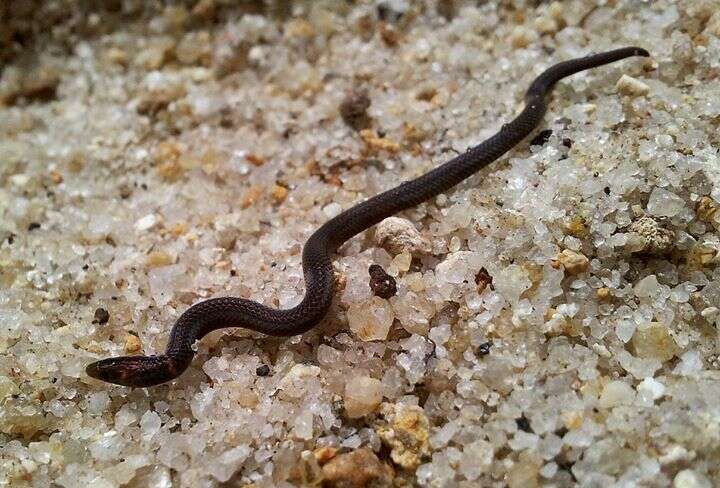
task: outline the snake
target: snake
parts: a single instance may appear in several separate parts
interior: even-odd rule
[[[241,327],[271,336],[292,336],[302,334],[316,326],[328,313],[335,291],[334,271],[331,258],[347,240],[397,213],[415,206],[450,189],[499,158],[518,144],[540,124],[547,110],[547,96],[558,81],[573,74],[634,56],[650,57],[649,51],[639,47],[626,47],[563,61],[551,66],[533,80],[526,92],[522,111],[494,135],[443,164],[418,177],[372,197],[342,212],[319,227],[308,239],[303,248],[302,259],[305,287],[304,298],[295,306],[288,309],[275,309],[254,301],[237,297],[220,297],[204,300],[189,307],[176,321],[172,328],[164,354],[123,356],[104,359],[89,364],[86,368],[86,375],[106,382],[131,387],[147,387],[169,382],[179,377],[191,364],[194,355],[193,344],[211,331],[231,327]]]

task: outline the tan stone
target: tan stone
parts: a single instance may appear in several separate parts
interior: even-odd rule
[[[336,456],[322,467],[323,481],[323,486],[335,488],[359,488],[370,487],[379,488],[392,486],[393,474],[392,468],[379,460],[377,456],[370,450],[366,448],[360,448],[352,452]]]

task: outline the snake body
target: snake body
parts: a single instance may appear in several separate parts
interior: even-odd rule
[[[106,359],[89,364],[86,369],[87,375],[107,382],[134,387],[146,387],[170,381],[178,377],[187,369],[194,355],[192,344],[211,331],[228,327],[242,327],[273,336],[290,336],[304,333],[320,322],[329,309],[334,291],[334,281],[331,257],[344,242],[388,217],[448,190],[500,157],[532,132],[540,123],[547,109],[546,96],[557,81],[578,72],[635,56],[650,56],[646,50],[636,47],[627,47],[561,62],[552,66],[537,77],[526,92],[524,110],[493,136],[462,154],[421,176],[359,203],[328,221],[310,236],[303,249],[302,260],[306,291],[303,300],[291,309],[274,309],[250,300],[234,297],[213,298],[197,303],[185,311],[174,324],[165,353],[154,356],[125,356]]]

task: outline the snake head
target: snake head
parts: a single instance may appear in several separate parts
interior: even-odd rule
[[[179,369],[173,360],[166,355],[160,356],[125,356],[105,359],[91,363],[85,368],[88,376],[110,383],[132,387],[145,387],[160,384],[171,380],[180,375],[185,368]]]

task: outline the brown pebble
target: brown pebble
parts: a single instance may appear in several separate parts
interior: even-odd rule
[[[289,190],[285,187],[281,185],[275,184],[271,192],[273,199],[276,203],[282,203],[286,198],[288,194]]]
[[[169,230],[170,234],[176,237],[178,237],[184,234],[187,230],[187,224],[183,222],[179,222],[170,226],[168,230]]]
[[[360,130],[360,136],[365,144],[369,152],[373,152],[386,151],[390,153],[396,153],[400,150],[400,146],[396,143],[383,137],[379,137],[373,130],[367,129]]]
[[[429,102],[437,95],[437,89],[434,87],[425,87],[418,92],[415,97],[418,100]]]
[[[386,299],[396,295],[397,291],[397,287],[395,279],[391,276],[387,274],[383,268],[376,264],[374,264],[369,267],[370,280],[369,285],[375,296]]]
[[[109,320],[110,316],[108,311],[103,308],[97,308],[94,313],[94,319],[93,323],[96,323],[102,325],[106,324]]]
[[[255,166],[262,166],[265,162],[266,161],[264,157],[253,153],[250,153],[245,156],[246,160],[251,164]]]
[[[23,75],[18,86],[7,90],[0,90],[0,103],[4,103],[8,105],[14,105],[21,99],[27,102],[49,102],[57,97],[57,88],[60,82],[60,72],[55,66],[42,66],[28,72]]]
[[[245,193],[241,201],[241,209],[247,209],[259,200],[262,194],[262,188],[256,185],[250,187]]]
[[[565,249],[560,253],[556,259],[559,263],[563,265],[567,273],[574,275],[585,272],[589,266],[589,259],[581,253],[569,249]]]
[[[717,205],[712,198],[705,196],[700,199],[696,208],[696,215],[698,218],[700,220],[707,223],[712,223],[714,216],[717,211]]]
[[[326,446],[316,449],[313,453],[316,459],[321,465],[326,463],[331,460],[335,457],[337,453],[337,448]]]
[[[55,170],[54,170],[50,172],[50,177],[53,183],[55,184],[59,184],[63,182],[63,178],[62,174]]]
[[[485,289],[488,285],[492,285],[493,278],[489,274],[485,267],[482,267],[475,277],[475,281],[477,286],[477,290],[478,294],[482,294]]]
[[[146,259],[146,265],[151,268],[159,267],[168,265],[172,264],[173,260],[171,256],[167,253],[163,251],[157,251],[157,250],[149,253]]]
[[[609,288],[605,287],[600,287],[602,288],[598,288],[596,292],[598,299],[603,300],[607,300],[610,296],[610,292]]]
[[[330,488],[357,488],[372,487],[376,488],[392,486],[392,482],[394,473],[392,468],[379,460],[377,456],[369,449],[361,448],[351,452],[336,456],[322,467],[323,480],[323,486]]]
[[[396,28],[393,26],[384,22],[379,22],[379,31],[381,39],[385,42],[385,44],[391,47],[397,46],[400,40],[400,36]]]
[[[340,114],[344,122],[350,127],[357,130],[367,129],[371,124],[371,120],[367,113],[367,110],[371,104],[367,89],[356,89],[349,93],[341,103],[339,109]]]
[[[132,334],[128,334],[125,339],[124,352],[130,354],[135,353],[141,351],[141,344],[138,336]]]

